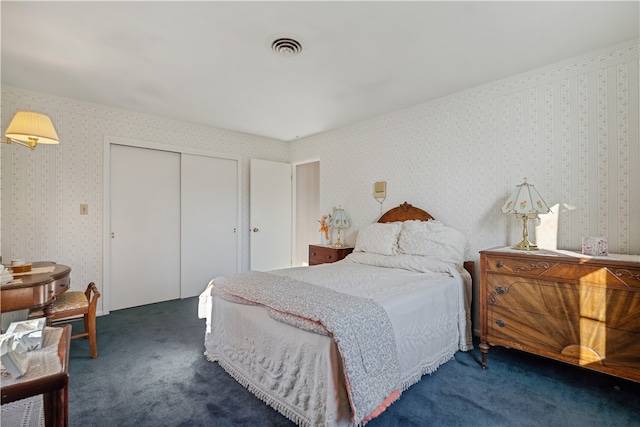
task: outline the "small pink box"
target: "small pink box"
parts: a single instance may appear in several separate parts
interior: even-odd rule
[[[606,238],[592,237],[582,237],[582,254],[586,255],[595,256],[608,256],[608,242]]]

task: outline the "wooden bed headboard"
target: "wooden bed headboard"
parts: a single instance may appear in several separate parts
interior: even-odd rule
[[[401,221],[414,220],[428,221],[429,220],[434,219],[429,213],[421,209],[417,208],[406,202],[395,208],[391,209],[381,216],[378,222],[381,223]]]
[[[436,219],[427,212],[421,209],[415,207],[405,201],[405,202],[397,207],[391,209],[382,215],[377,222],[381,223],[401,221],[416,220],[426,221]],[[470,274],[473,282],[474,274],[474,261],[464,261],[464,267]]]

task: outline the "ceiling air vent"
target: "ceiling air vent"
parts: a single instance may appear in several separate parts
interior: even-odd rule
[[[290,38],[282,37],[284,38],[278,38],[272,42],[271,46],[272,50],[278,54],[285,56],[294,56],[300,54],[302,51],[302,44],[298,41],[294,39]]]

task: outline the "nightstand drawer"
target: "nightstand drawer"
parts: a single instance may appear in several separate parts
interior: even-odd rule
[[[331,246],[315,245],[309,245],[309,265],[316,265],[326,263],[332,263],[343,259],[353,251],[353,247],[336,248]]]

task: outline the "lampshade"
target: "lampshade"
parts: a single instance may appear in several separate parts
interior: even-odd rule
[[[15,142],[21,145],[27,146],[34,150],[37,144],[58,144],[59,140],[58,136],[51,120],[48,116],[40,113],[25,111],[18,111],[7,128],[5,135],[7,139],[7,143]]]
[[[350,227],[350,222],[343,208],[339,207],[334,209],[332,215],[326,225],[336,228],[338,231],[337,242],[332,246],[337,247],[342,247],[346,246],[341,242],[341,230]]]
[[[516,214],[516,217],[522,219],[523,223],[523,237],[522,241],[514,246],[514,249],[525,250],[538,250],[537,246],[529,241],[528,236],[527,222],[529,218],[537,218],[539,214],[545,214],[551,211],[533,185],[528,183],[526,178],[523,178],[522,184],[516,186],[500,211],[505,214]]]
[[[350,227],[350,222],[346,215],[344,209],[340,207],[334,209],[332,215],[328,222],[328,225],[338,229],[344,229]]]
[[[527,214],[535,216],[535,215],[548,213],[550,210],[542,198],[533,185],[528,183],[525,176],[521,185],[517,185],[502,208],[501,212],[506,214],[510,213],[521,214]]]

